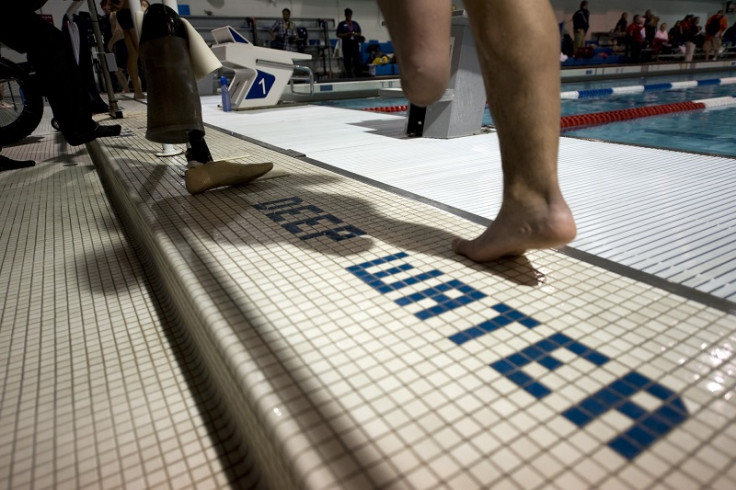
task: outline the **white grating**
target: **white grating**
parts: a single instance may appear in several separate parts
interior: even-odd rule
[[[736,160],[732,159],[566,138],[561,138],[559,164],[561,184],[578,223],[578,236],[571,246],[606,259],[730,300],[735,300],[736,268],[728,266],[736,250],[735,228],[736,216],[732,211],[736,205]],[[294,107],[265,112],[223,114],[216,106],[215,99],[204,98],[206,121],[210,124],[282,148],[298,151],[315,160],[491,220],[497,214],[501,190],[500,156],[496,135],[487,134],[449,140],[395,138],[396,128],[403,128],[404,118],[399,116],[324,107]],[[394,125],[388,136],[369,130],[381,121]]]

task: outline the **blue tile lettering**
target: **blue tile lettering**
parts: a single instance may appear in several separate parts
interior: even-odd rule
[[[294,197],[290,198],[287,198],[253,205],[253,207],[261,211],[293,207],[304,202],[301,198]]]
[[[307,214],[307,212],[311,212],[312,215],[317,216],[325,213],[318,207],[310,205],[305,206],[293,207],[287,209],[269,213],[265,215],[277,223],[285,220],[284,215],[288,215],[295,216],[301,214]]]
[[[636,372],[631,372],[618,380],[587,398],[577,405],[563,412],[563,416],[580,427],[584,426],[607,411],[614,409],[633,420],[633,426],[607,443],[611,448],[629,460],[633,459],[674,428],[686,420],[688,413],[683,401],[674,392]],[[651,412],[630,400],[631,396],[643,390],[662,401],[662,406]]]
[[[333,215],[326,212],[314,205],[304,204],[302,198],[292,197],[253,205],[253,207],[266,213],[267,217],[298,237],[302,240],[308,240],[320,237],[326,237],[334,241],[340,241],[358,236],[365,235],[364,231],[354,226],[348,224]],[[324,227],[326,222],[327,226],[338,225],[327,229],[315,230],[317,226]],[[286,221],[288,217],[293,218],[299,216],[298,220]]]
[[[541,398],[552,392],[550,389],[536,380],[524,378],[523,367],[535,361],[549,370],[553,370],[564,364],[549,354],[560,348],[564,348],[586,359],[595,365],[600,366],[609,360],[606,356],[590,349],[561,333],[557,333],[548,338],[530,346],[517,353],[495,362],[490,365],[494,369],[508,378],[537,398]],[[518,379],[525,379],[523,384],[516,381]]]
[[[533,328],[541,323],[504,304],[500,303],[492,307],[493,309],[501,314],[491,319],[484,321],[477,325],[449,337],[455,344],[460,345],[468,341],[506,326],[514,322],[518,322],[528,328]]]
[[[615,410],[632,420],[633,425],[609,441],[608,446],[623,457],[632,460],[687,419],[688,411],[681,398],[673,391],[637,372],[631,372],[586,398],[576,405],[564,410],[561,415],[579,427],[583,427],[611,410]],[[611,361],[607,356],[561,333],[556,333],[517,352],[490,364],[492,368],[538,400],[551,394],[552,390],[526,372],[524,368],[531,363],[537,363],[551,372],[565,364],[552,354],[559,349],[565,349],[590,362],[593,369]],[[415,274],[400,280],[390,280],[400,274],[404,275],[415,268],[406,261],[408,254],[402,252],[348,267],[348,271],[379,292],[385,294],[443,275],[441,271],[435,269]],[[395,300],[398,305],[406,306],[427,300],[435,304],[415,314],[418,318],[425,320],[486,297],[486,294],[458,280],[452,279]],[[503,303],[492,306],[494,316],[448,337],[456,345],[460,345],[516,322],[530,329],[540,326],[539,321]],[[662,402],[657,410],[650,411],[632,400],[639,392],[645,392]]]
[[[616,410],[634,421],[634,425],[607,443],[609,447],[630,461],[687,418],[687,410],[683,402],[675,393],[663,386],[636,372],[632,372],[615,381],[561,414],[577,426],[582,427],[611,410]],[[557,349],[564,348],[584,358],[596,366],[601,366],[609,361],[608,357],[558,332],[548,338],[507,357],[491,364],[494,369],[539,400],[550,394],[550,389],[524,372],[522,368],[531,362],[537,362],[551,371],[564,364],[549,354]],[[640,391],[645,391],[664,402],[661,407],[651,413],[629,399]]]
[[[383,294],[415,284],[443,274],[443,273],[437,270],[431,270],[427,272],[418,274],[405,279],[387,283],[383,281],[384,278],[408,271],[415,268],[412,265],[404,263],[391,268],[373,273],[369,272],[369,269],[401,259],[405,258],[409,255],[404,252],[377,259],[354,266],[348,267],[347,270],[378,291]]]
[[[302,240],[307,240],[323,236],[327,237],[336,242],[365,234],[363,231],[350,225],[346,225],[322,231],[307,233],[299,228],[302,225],[308,225],[312,226],[317,223],[320,219],[324,219],[331,220],[332,215],[327,215],[316,219],[312,219],[299,222],[283,224],[284,228],[290,231],[296,235]]]
[[[437,304],[416,313],[415,316],[423,320],[439,315],[445,312],[473,302],[485,297],[485,294],[465,284],[458,280],[452,280],[413,294],[400,298],[395,301],[399,305],[404,306],[424,300],[429,299]],[[445,294],[454,290],[464,294],[453,298]]]

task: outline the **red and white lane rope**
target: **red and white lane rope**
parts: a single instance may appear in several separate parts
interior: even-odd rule
[[[560,127],[564,129],[605,124],[613,122],[643,118],[652,116],[736,105],[736,97],[728,96],[723,97],[665,104],[586,114],[562,116]],[[368,108],[363,109],[367,111],[388,113],[405,112],[409,109],[407,105],[398,105]]]
[[[736,97],[729,96],[709,99],[657,105],[594,113],[565,116],[561,118],[561,128],[566,129],[577,127],[599,125],[613,122],[636,119],[659,115],[721,107],[736,105]]]

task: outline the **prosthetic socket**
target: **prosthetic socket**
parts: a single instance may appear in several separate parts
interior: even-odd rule
[[[172,144],[190,142],[190,131],[204,136],[204,129],[199,95],[189,52],[187,29],[180,17],[174,10],[162,4],[152,4],[144,15],[140,46],[140,53],[147,82],[148,100],[148,118],[146,138],[155,142]]]

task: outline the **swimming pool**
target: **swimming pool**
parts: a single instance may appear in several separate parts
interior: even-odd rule
[[[722,108],[703,110],[650,117],[581,128],[565,130],[563,134],[567,136],[659,148],[693,152],[704,154],[736,157],[736,105]],[[736,85],[706,85],[687,89],[644,92],[636,94],[619,94],[593,98],[562,100],[561,111],[563,116],[610,111],[630,108],[729,96],[736,96]],[[704,74],[691,74],[563,84],[562,91],[580,90],[683,81],[733,77],[736,73],[732,71]],[[365,98],[347,100],[325,101],[319,104],[355,109],[407,105],[406,98]],[[486,108],[483,119],[483,125],[493,125],[491,116]]]

